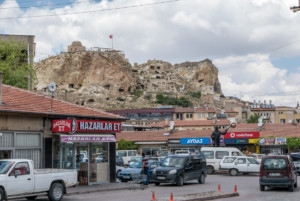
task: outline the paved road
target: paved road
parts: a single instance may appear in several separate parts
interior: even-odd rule
[[[270,200],[275,201],[293,201],[300,200],[300,187],[293,192],[289,192],[286,188],[267,188],[267,190],[263,192],[259,191],[258,179],[258,175],[241,175],[234,177],[227,175],[209,175],[207,179],[205,184],[199,184],[195,181],[187,182],[184,186],[180,187],[173,185],[166,184],[158,186],[151,184],[144,190],[131,190],[113,191],[67,196],[62,201],[79,201],[83,200],[94,201],[147,201],[151,200],[152,196],[152,191],[155,191],[156,197],[158,199],[169,199],[170,192],[173,192],[175,201],[176,199],[176,195],[182,195],[205,192],[212,191],[217,191],[218,185],[219,183],[221,186],[221,191],[226,192],[234,192],[234,185],[237,185],[237,189],[240,194],[240,197],[235,198],[221,199],[227,201],[238,201],[242,200],[259,201],[266,201]],[[39,201],[44,201],[48,200],[44,197],[39,198],[35,200]]]

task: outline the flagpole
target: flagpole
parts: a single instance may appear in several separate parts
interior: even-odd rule
[[[113,36],[112,38],[112,51],[113,49]]]

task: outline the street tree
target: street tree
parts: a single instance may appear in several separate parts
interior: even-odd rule
[[[246,120],[248,124],[249,123],[258,123],[258,120],[260,117],[257,113],[253,114],[255,115],[251,114],[250,118]]]
[[[29,86],[34,83],[36,79],[36,75],[32,65],[28,63],[28,59],[27,47],[20,41],[0,41],[0,72],[2,72],[3,79],[2,83],[21,88],[29,89]]]

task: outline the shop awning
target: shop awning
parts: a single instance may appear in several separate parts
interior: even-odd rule
[[[116,142],[115,136],[113,135],[60,135],[60,141],[63,142]]]

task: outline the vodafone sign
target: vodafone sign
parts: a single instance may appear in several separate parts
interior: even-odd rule
[[[224,138],[230,139],[241,138],[259,138],[260,136],[260,132],[228,132],[225,136],[224,134]]]

